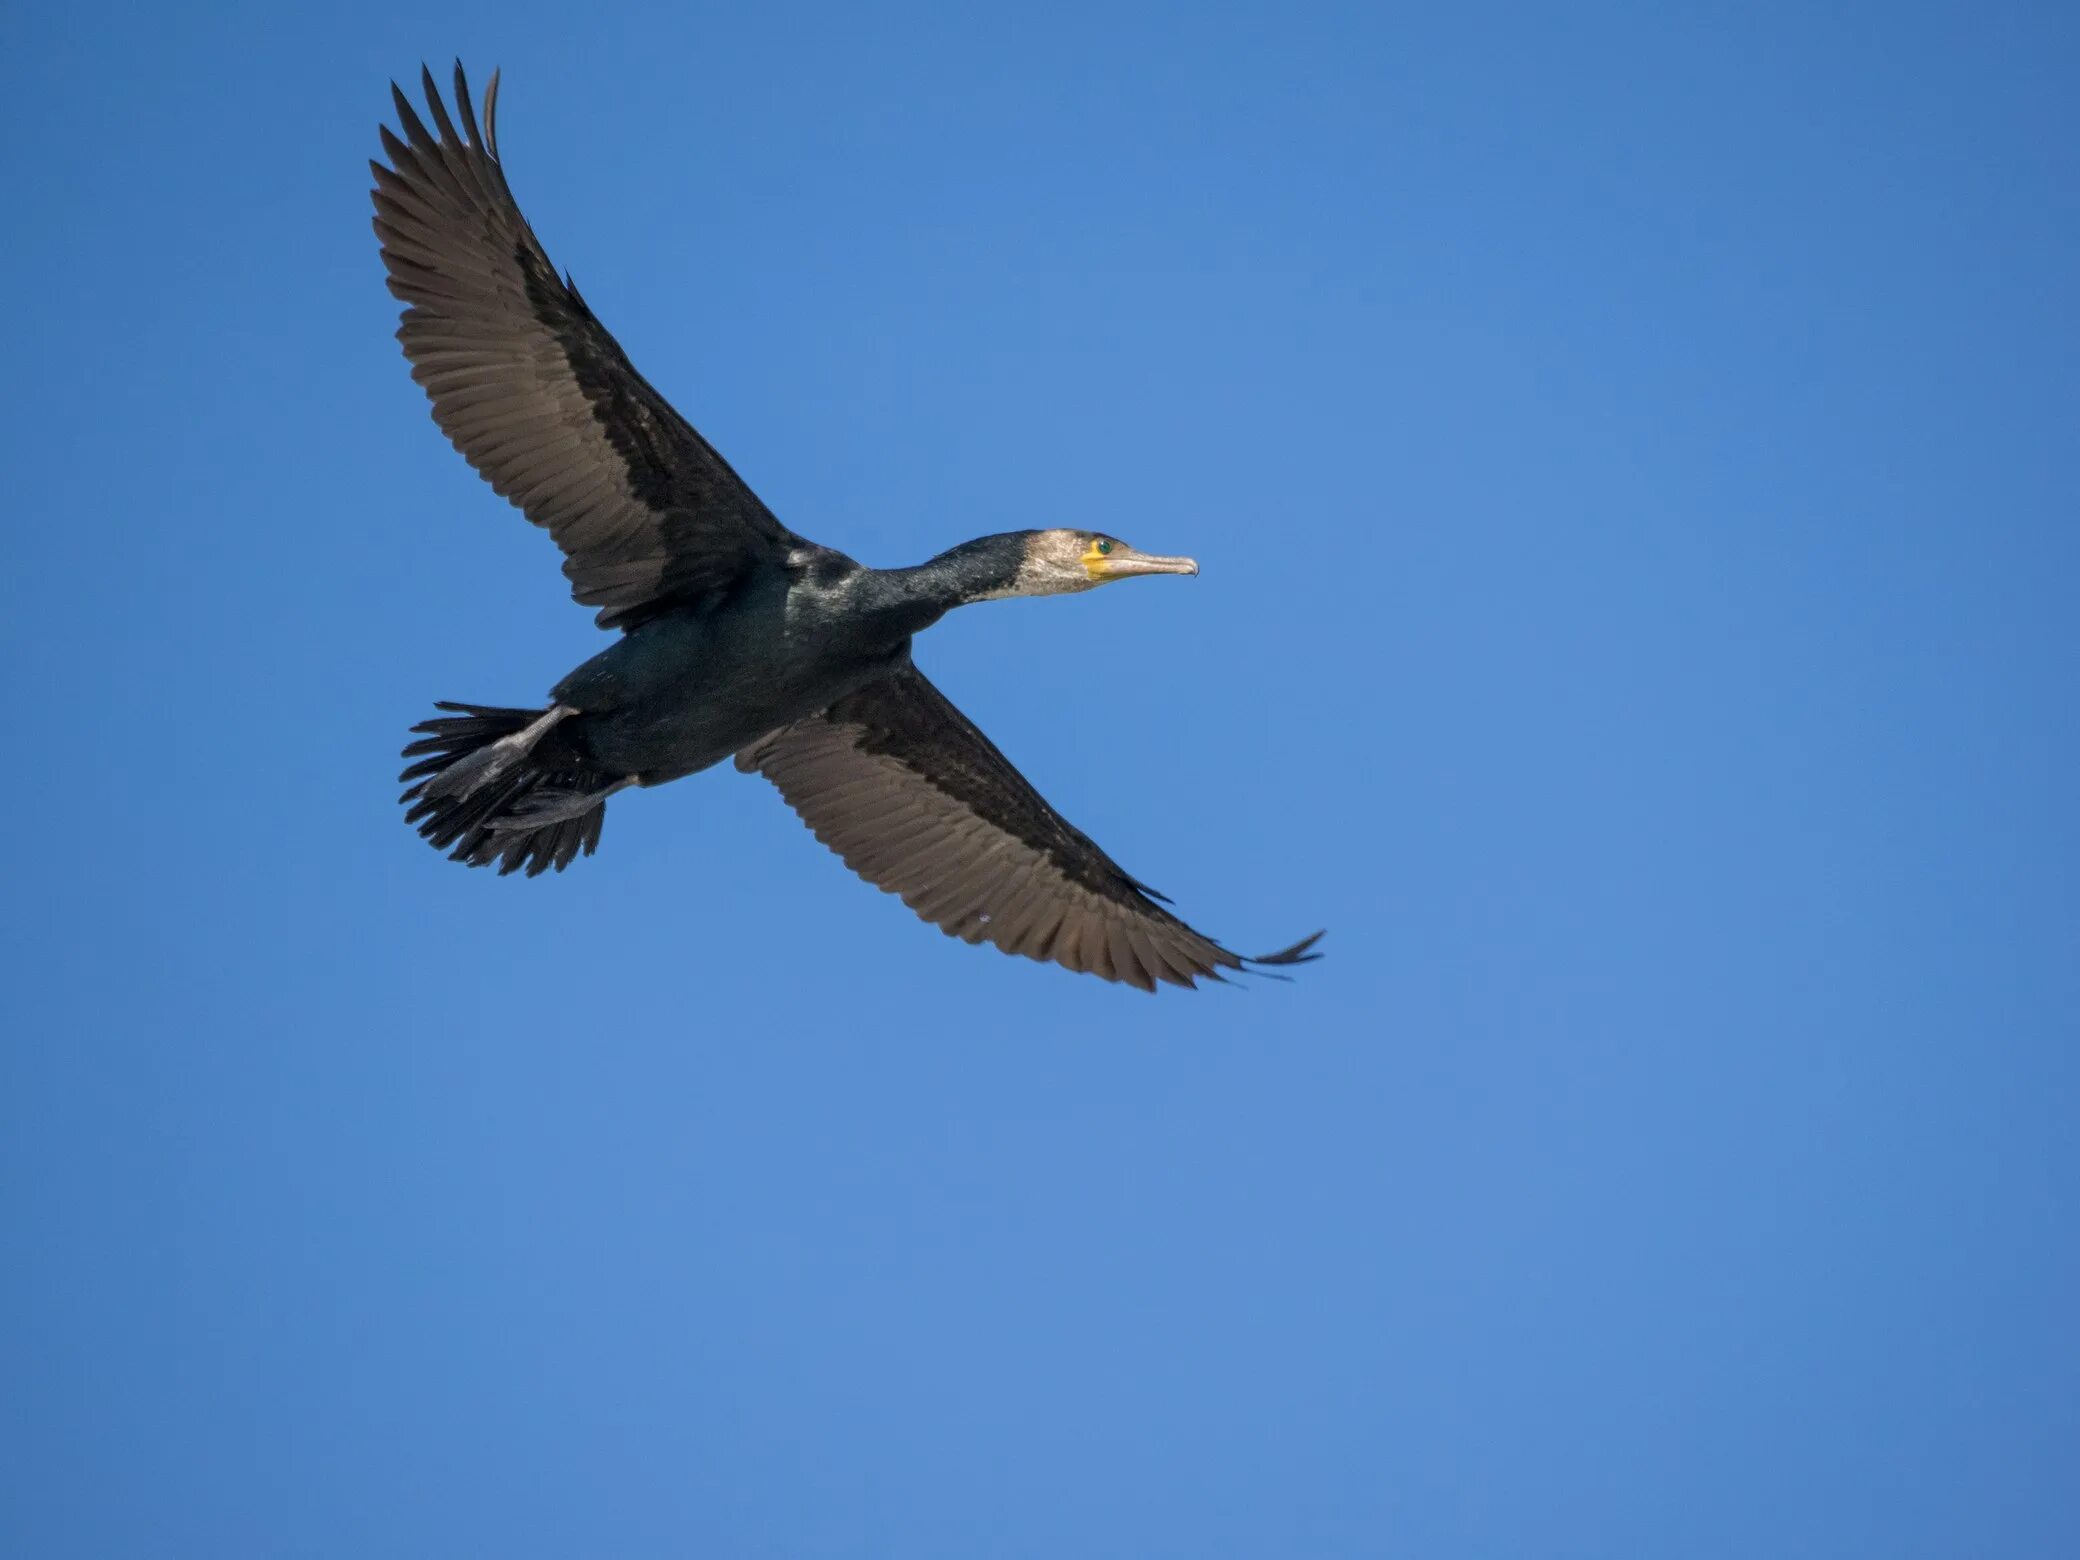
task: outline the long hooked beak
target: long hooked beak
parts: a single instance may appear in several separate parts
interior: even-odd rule
[[[1112,553],[1096,563],[1092,571],[1101,578],[1108,580],[1137,575],[1160,574],[1196,575],[1199,571],[1198,564],[1191,557],[1149,555],[1122,544],[1117,544]]]

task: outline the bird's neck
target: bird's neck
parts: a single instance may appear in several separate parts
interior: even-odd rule
[[[1019,588],[1021,571],[1027,558],[1025,536],[1012,533],[985,537],[963,543],[915,567],[869,571],[862,585],[869,611],[907,634],[923,630],[953,608],[974,602],[1030,593]]]

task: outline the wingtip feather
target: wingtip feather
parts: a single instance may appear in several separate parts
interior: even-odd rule
[[[1325,934],[1326,928],[1319,930],[1284,949],[1273,953],[1247,958],[1244,963],[1254,966],[1291,966],[1319,960],[1323,955],[1310,951]]]
[[[501,78],[501,71],[495,67],[486,86],[483,102],[483,121],[486,148],[494,160],[500,160],[497,140],[496,117]]]

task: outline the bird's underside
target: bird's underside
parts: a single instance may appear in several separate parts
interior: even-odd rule
[[[969,543],[914,571],[868,571],[791,533],[636,370],[538,243],[512,196],[496,150],[494,74],[480,126],[458,63],[452,113],[425,72],[426,120],[392,87],[401,134],[381,130],[387,163],[373,163],[375,222],[392,293],[405,304],[399,338],[443,432],[476,470],[558,543],[574,596],[625,637],[592,665],[637,667],[636,683],[570,679],[546,710],[447,704],[406,750],[407,817],[429,841],[467,863],[536,875],[597,847],[607,797],[625,786],[690,771],[734,750],[737,769],[765,775],[815,834],[857,872],[951,935],[1150,990],[1249,968],[1308,962],[1315,938],[1248,960],[1188,927],[1047,803],[989,741],[908,661],[909,634],[964,601],[1075,589],[1128,573],[1195,572],[1189,561],[1147,556],[1093,533],[1036,532]],[[666,763],[639,773],[628,733],[699,728],[703,709],[728,705],[722,751],[664,748]],[[817,636],[750,638],[751,603],[767,594],[782,625],[819,615]],[[702,682],[719,644],[759,676]],[[705,636],[708,655],[674,660],[676,636]],[[768,704],[742,692],[771,686]]]

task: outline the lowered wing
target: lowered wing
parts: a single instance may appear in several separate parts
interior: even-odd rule
[[[952,936],[1154,991],[1159,981],[1184,986],[1227,970],[1306,963],[1318,934],[1275,954],[1246,960],[1186,925],[1048,804],[974,725],[912,666],[843,698],[827,710],[769,734],[737,756],[737,768],[766,775],[815,834],[859,874]]]

